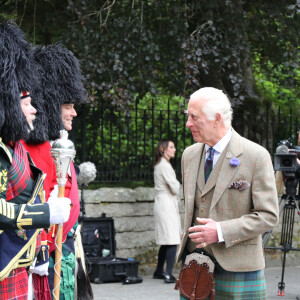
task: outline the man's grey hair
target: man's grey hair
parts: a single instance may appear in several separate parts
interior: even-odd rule
[[[221,90],[211,87],[207,87],[199,89],[190,96],[190,100],[194,99],[199,100],[205,102],[202,109],[206,116],[208,120],[216,120],[216,113],[219,113],[221,116],[225,127],[230,127],[233,113],[230,102],[226,94]]]

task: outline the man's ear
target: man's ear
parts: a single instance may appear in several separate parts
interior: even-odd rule
[[[218,125],[221,123],[222,119],[221,115],[219,114],[221,113],[216,113],[215,120],[215,124]]]

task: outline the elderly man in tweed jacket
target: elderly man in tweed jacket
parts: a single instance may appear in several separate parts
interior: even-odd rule
[[[194,139],[197,143],[185,149],[182,158],[182,176],[185,204],[185,213],[184,232],[178,254],[178,260],[184,260],[187,254],[204,249],[205,252],[216,260],[218,265],[215,274],[217,299],[266,299],[266,288],[264,274],[265,266],[262,243],[261,234],[278,224],[279,212],[275,181],[272,163],[268,151],[262,147],[242,137],[231,127],[232,111],[230,102],[223,92],[214,88],[202,88],[191,95],[187,110],[188,118],[187,125],[190,129]]]

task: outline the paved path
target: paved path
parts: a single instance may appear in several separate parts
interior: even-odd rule
[[[124,285],[120,282],[115,283],[93,284],[94,298],[96,300],[156,300],[179,300],[178,291],[174,290],[174,284],[166,284],[161,280],[156,280],[149,276],[143,276],[143,283],[138,284]],[[278,288],[278,283],[281,277],[281,267],[271,267],[266,269],[267,291],[269,300],[289,300],[296,299],[297,295],[300,295],[300,266],[295,267],[287,267],[285,271],[285,276],[284,280],[285,284],[285,296],[277,296]]]

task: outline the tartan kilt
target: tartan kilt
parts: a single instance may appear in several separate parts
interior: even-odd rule
[[[11,272],[8,277],[3,280],[4,281],[0,281],[0,299],[3,300],[27,300],[28,296],[28,274],[26,268],[22,267],[24,268],[19,268],[11,271]]]
[[[266,285],[264,273],[264,269],[256,271],[248,272],[230,272],[223,270],[217,270],[215,273],[215,288],[216,292],[215,297],[216,300],[227,300],[231,299],[240,300],[263,300],[267,299],[266,290]],[[185,300],[187,299],[180,294],[180,300]]]

